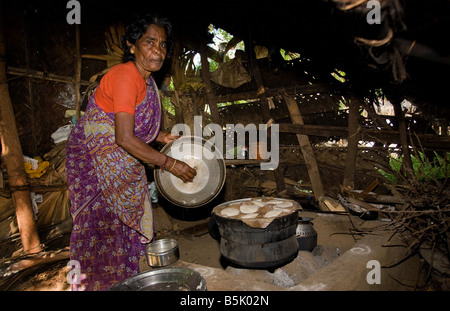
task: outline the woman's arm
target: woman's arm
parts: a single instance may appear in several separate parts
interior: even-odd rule
[[[181,161],[168,157],[145,143],[140,139],[134,135],[134,116],[125,112],[119,112],[115,114],[115,135],[116,143],[132,155],[140,160],[160,166],[166,164],[165,168],[185,182],[192,181],[196,174],[196,171],[185,163]],[[167,140],[169,135],[173,138],[170,134],[165,136]]]

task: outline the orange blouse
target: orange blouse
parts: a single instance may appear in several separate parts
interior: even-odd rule
[[[136,67],[131,61],[123,64],[119,64],[110,69],[106,75],[102,78],[94,96],[97,104],[105,113],[113,112],[125,112],[134,115],[136,106],[144,100],[146,95],[146,84]]]

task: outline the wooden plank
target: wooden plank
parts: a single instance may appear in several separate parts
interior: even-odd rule
[[[320,210],[325,211],[329,211],[327,205],[322,202],[322,197],[324,196],[324,192],[318,167],[308,136],[299,134],[296,134],[306,164],[312,187],[315,198]],[[288,95],[284,95],[285,100],[293,123],[303,125],[303,119],[302,117],[296,101],[293,97]]]

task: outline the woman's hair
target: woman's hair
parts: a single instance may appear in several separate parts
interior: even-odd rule
[[[124,51],[124,62],[131,61],[135,60],[135,55],[131,53],[127,41],[134,45],[146,32],[148,27],[152,24],[164,28],[166,33],[167,53],[166,57],[169,58],[171,54],[172,46],[172,26],[170,22],[165,18],[156,15],[148,14],[138,18],[133,22],[126,27],[125,34],[121,39],[122,48]]]

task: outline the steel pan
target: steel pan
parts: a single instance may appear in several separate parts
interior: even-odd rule
[[[220,192],[225,182],[226,174],[226,169],[225,162],[221,153],[212,143],[200,137],[188,136],[176,140],[168,144],[161,149],[161,152],[175,159],[185,162],[198,172],[192,183],[185,183],[179,178],[167,171],[155,169],[154,172],[155,183],[160,194],[170,202],[178,206],[190,208],[203,206],[213,200]]]
[[[193,270],[185,268],[161,268],[159,269],[141,273],[117,283],[110,288],[110,291],[206,291],[206,283],[201,274]]]

